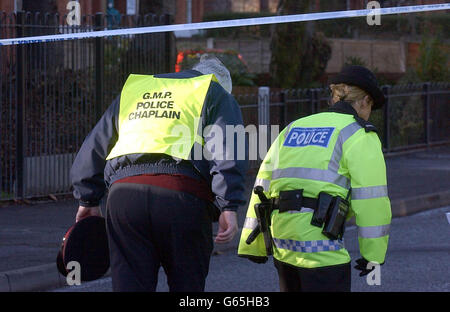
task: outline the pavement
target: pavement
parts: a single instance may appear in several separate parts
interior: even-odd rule
[[[56,200],[30,200],[25,203],[0,203],[0,292],[11,292],[45,291],[51,289],[67,286],[65,279],[58,273],[55,262],[57,253],[61,244],[61,240],[65,232],[74,222],[77,209],[77,202],[73,199],[60,197]],[[424,150],[385,155],[387,170],[389,196],[391,200],[393,217],[401,217],[432,209],[450,205],[450,146],[442,146]],[[235,250],[240,234],[238,233],[233,241],[227,244],[215,246],[214,254],[218,254]],[[249,198],[254,181],[255,172],[250,172],[247,177],[247,198]],[[238,225],[242,227],[247,207],[241,207],[238,216]],[[106,209],[103,201],[102,210]],[[217,228],[216,222],[213,228]]]
[[[377,273],[377,277],[359,277],[359,270],[351,269],[351,292],[358,292],[358,298],[364,292],[371,292],[396,293],[400,292],[417,293],[438,293],[438,296],[450,292],[450,242],[447,238],[450,234],[450,225],[446,218],[446,213],[450,213],[450,205],[439,208],[428,210],[409,216],[394,218],[391,223],[389,242],[385,264],[380,267]],[[198,295],[204,298],[219,293],[219,296],[228,296],[230,292],[261,293],[273,293],[269,296],[278,298],[279,286],[278,275],[274,266],[272,257],[264,264],[256,264],[240,257],[236,256],[236,247],[225,252],[213,255],[210,262],[209,271],[205,285],[206,295]],[[91,282],[84,282],[79,285],[68,286],[50,290],[49,292],[67,293],[84,292],[112,292],[112,277],[108,276]],[[344,236],[344,244],[352,260],[352,265],[356,265],[355,260],[359,258],[358,228],[354,226],[348,226]],[[152,294],[152,298],[159,297],[164,293],[169,291],[165,271],[160,268],[156,290],[157,294]],[[288,301],[298,302],[296,295],[283,297],[283,307]],[[273,301],[272,310],[277,311],[276,307],[281,304]],[[178,301],[171,294],[171,302]],[[335,302],[334,299],[327,302]]]

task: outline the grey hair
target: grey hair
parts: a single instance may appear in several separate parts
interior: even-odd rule
[[[199,63],[196,64],[192,69],[200,72],[205,75],[208,74],[214,74],[218,81],[221,86],[230,94],[232,90],[232,82],[230,74],[228,70],[222,62],[216,57],[212,55],[208,54],[203,54],[200,59]]]

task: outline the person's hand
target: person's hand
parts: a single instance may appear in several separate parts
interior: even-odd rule
[[[79,206],[78,211],[76,215],[76,222],[77,222],[86,217],[91,216],[102,216],[100,206],[90,207]]]
[[[375,269],[375,266],[372,266],[371,269],[368,269],[368,267],[369,261],[368,261],[364,258],[360,258],[355,261],[357,264],[354,268],[361,271],[359,275],[360,277],[364,276],[368,274]],[[380,264],[381,265],[385,264],[384,263],[384,262]]]
[[[219,224],[218,233],[216,237],[215,242],[220,244],[225,243],[227,243],[231,241],[238,230],[237,221],[237,216],[235,211],[223,211],[220,215],[219,220]]]

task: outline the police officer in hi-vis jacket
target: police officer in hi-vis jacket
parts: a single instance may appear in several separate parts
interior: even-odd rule
[[[271,146],[258,172],[255,184],[263,194],[252,194],[241,236],[238,254],[258,263],[264,263],[269,255],[273,254],[281,291],[351,291],[351,260],[342,238],[345,228],[345,221],[355,215],[358,234],[360,257],[355,268],[361,271],[360,276],[368,274],[374,266],[384,264],[388,244],[391,210],[388,196],[385,164],[380,141],[375,128],[368,120],[372,110],[381,108],[386,100],[372,72],[362,66],[346,66],[331,82],[331,105],[328,111],[312,115],[294,121],[283,130]],[[259,228],[267,223],[268,231]]]

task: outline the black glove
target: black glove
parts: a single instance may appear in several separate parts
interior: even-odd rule
[[[358,259],[355,261],[357,264],[354,268],[361,271],[359,275],[360,277],[364,276],[368,274],[372,271],[374,270],[375,266],[374,267],[373,265],[371,269],[367,269],[367,264],[370,262],[366,260],[366,259],[362,257],[363,258]],[[380,264],[381,265],[385,264],[384,263],[384,262]]]

